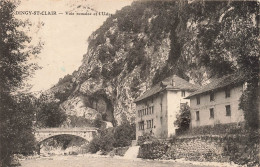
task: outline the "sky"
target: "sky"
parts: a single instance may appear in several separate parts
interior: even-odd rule
[[[112,14],[123,7],[131,4],[132,0],[23,0],[16,10],[16,11],[21,13],[16,15],[17,18],[23,20],[28,19],[32,23],[32,27],[28,33],[32,38],[32,44],[36,44],[40,42],[44,44],[40,54],[36,58],[32,56],[30,62],[36,63],[42,68],[36,71],[35,70],[35,75],[27,81],[32,87],[31,92],[43,91],[48,89],[57,83],[59,79],[67,74],[71,74],[73,71],[77,70],[81,63],[84,54],[86,54],[88,45],[87,40],[92,33],[101,26],[108,16],[70,15],[66,15],[65,12],[69,11],[73,13],[80,12],[85,12],[87,11],[93,13],[93,11],[104,12]],[[25,11],[54,11],[57,13],[62,13],[64,14],[50,15],[32,15],[20,14]]]

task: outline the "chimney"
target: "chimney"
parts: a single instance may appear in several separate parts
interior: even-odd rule
[[[175,86],[175,82],[172,78],[172,83],[171,83],[173,87]]]

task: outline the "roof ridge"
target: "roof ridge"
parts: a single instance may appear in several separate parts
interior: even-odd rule
[[[140,101],[153,95],[162,91],[166,89],[184,90],[190,90],[192,91],[197,90],[198,86],[194,84],[193,84],[186,80],[174,74],[164,79],[160,82],[159,82],[153,86],[149,89],[147,90],[140,96],[133,101],[135,102]],[[172,79],[175,82],[173,86]],[[165,85],[163,86],[163,88],[161,84]]]
[[[202,94],[206,92],[212,91],[216,89],[222,88],[227,86],[230,85],[241,82],[244,80],[243,75],[242,75],[239,73],[234,73],[232,74],[228,74],[218,78],[216,78],[209,83],[203,86],[199,89],[196,91],[192,93],[187,97],[185,98],[189,98],[196,95]]]

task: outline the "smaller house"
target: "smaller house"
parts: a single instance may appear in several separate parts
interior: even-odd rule
[[[175,75],[167,78],[142,94],[140,97],[135,100],[137,110],[136,113],[136,138],[143,135],[146,133],[154,134],[153,135],[158,138],[166,138],[171,136],[169,135],[175,135],[175,130],[178,128],[174,125],[175,119],[176,121],[176,116],[180,109],[180,105],[188,103],[189,105],[189,99],[183,99],[199,88],[195,85]]]
[[[244,116],[243,112],[239,107],[239,100],[245,88],[245,83],[242,75],[236,74],[232,74],[215,80],[189,95],[186,99],[190,99],[191,117],[191,128],[202,126],[210,125],[215,126],[213,125],[220,124],[238,123],[244,121]]]

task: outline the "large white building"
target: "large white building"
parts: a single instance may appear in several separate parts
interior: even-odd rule
[[[239,100],[243,92],[245,86],[244,81],[242,76],[238,74],[234,74],[232,75],[224,76],[224,77],[217,79],[206,85],[189,95],[186,99],[190,99],[191,117],[191,128],[202,126],[211,125],[213,126],[217,124],[239,123],[244,121],[244,116],[243,112],[239,107]]]
[[[198,89],[198,86],[194,85],[183,79],[175,75],[165,79],[153,87],[138,98],[135,101],[137,107],[136,116],[136,138],[143,135],[146,133],[154,134],[153,135],[158,138],[166,138],[172,136],[170,135],[175,135],[175,130],[178,128],[174,126],[175,119],[176,121],[176,116],[179,111],[182,104],[187,103],[189,104],[189,100],[184,98],[190,95],[190,93]]]

